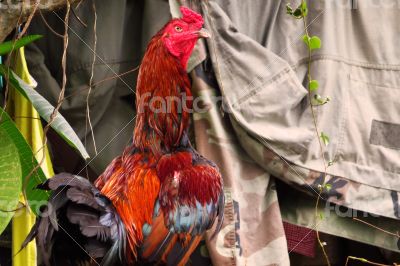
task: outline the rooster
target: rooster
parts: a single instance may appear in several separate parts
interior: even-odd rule
[[[137,116],[132,144],[123,151],[122,155],[114,159],[93,185],[86,179],[66,173],[60,173],[37,187],[51,192],[48,205],[42,209],[42,213],[25,241],[25,245],[35,238],[44,264],[49,265],[74,265],[87,262],[105,265],[133,265],[137,264],[164,265],[185,265],[207,229],[215,228],[214,235],[220,230],[223,220],[224,204],[223,185],[221,175],[216,165],[201,155],[192,147],[187,134],[190,119],[191,99],[191,85],[186,70],[188,60],[199,38],[209,37],[208,33],[202,28],[203,22],[201,15],[185,7],[181,7],[182,18],[170,20],[151,40],[142,61],[137,82],[136,101]],[[164,109],[163,103],[169,103],[168,110]]]

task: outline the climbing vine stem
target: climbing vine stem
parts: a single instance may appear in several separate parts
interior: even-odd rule
[[[318,186],[318,195],[315,206],[315,219],[323,219],[323,216],[318,214],[318,210],[322,192],[331,189],[329,185],[325,183],[327,172],[327,168],[328,166],[325,157],[323,143],[326,147],[329,143],[329,136],[325,133],[319,130],[315,108],[316,108],[329,102],[330,98],[328,97],[322,98],[317,92],[319,85],[317,80],[312,79],[311,70],[312,54],[313,50],[319,49],[321,46],[321,39],[317,36],[311,36],[308,30],[307,22],[306,18],[308,14],[308,9],[306,0],[302,0],[299,6],[294,11],[289,3],[287,6],[287,13],[297,19],[301,19],[304,26],[304,34],[302,38],[308,49],[307,72],[307,81],[309,104],[312,115],[315,131],[318,141],[324,169],[322,185]],[[326,243],[321,241],[318,228],[316,228],[317,239],[326,260],[328,266],[331,266],[325,247]]]

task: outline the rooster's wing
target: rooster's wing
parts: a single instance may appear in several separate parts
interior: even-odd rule
[[[141,257],[149,262],[161,261],[169,265],[185,265],[188,260],[190,255],[196,247],[204,235],[205,231],[212,228],[217,217],[219,222],[216,226],[215,233],[219,231],[223,221],[224,201],[224,196],[222,190],[222,180],[220,173],[215,165],[201,156],[190,148],[187,150],[163,156],[158,164],[158,172],[161,182],[160,194],[155,206],[152,224],[143,226],[144,242],[141,248]]]

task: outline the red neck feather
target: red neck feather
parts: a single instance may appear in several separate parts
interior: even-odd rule
[[[136,103],[137,113],[136,124],[134,134],[134,145],[142,150],[148,148],[156,154],[161,153],[161,150],[169,151],[177,146],[184,130],[188,127],[189,119],[189,114],[187,110],[190,110],[192,104],[189,79],[185,70],[178,59],[171,54],[167,49],[162,39],[161,30],[151,41],[147,49],[140,68],[137,85],[136,96]]]

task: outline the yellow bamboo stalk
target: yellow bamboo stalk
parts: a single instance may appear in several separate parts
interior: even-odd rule
[[[8,111],[13,118],[18,128],[21,132],[32,149],[37,161],[40,162],[45,155],[45,158],[41,167],[45,175],[49,178],[54,175],[52,165],[47,147],[42,150],[43,140],[43,128],[40,120],[40,116],[30,102],[16,90],[12,89],[9,94],[8,103]],[[37,266],[37,261],[36,245],[33,240],[24,250],[17,254],[21,247],[21,245],[30,231],[35,221],[35,215],[24,207],[17,211],[12,221],[12,244],[13,266]],[[13,69],[18,76],[28,84],[36,83],[29,73],[25,57],[24,48],[20,48],[13,65]],[[21,193],[20,199],[21,205],[25,203]]]

